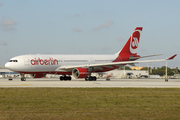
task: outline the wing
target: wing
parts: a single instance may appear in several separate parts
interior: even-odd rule
[[[125,65],[128,64],[145,63],[143,62],[154,62],[163,61],[175,59],[173,58],[177,56],[177,54],[176,54],[171,57],[167,59],[152,60],[137,61],[131,61],[117,62],[108,63],[96,64],[90,64],[82,65],[68,66],[61,66],[56,69],[56,71],[63,71],[61,70],[67,71],[71,71],[75,68],[88,68],[101,69],[101,67],[108,67],[110,68],[114,66],[120,67]]]

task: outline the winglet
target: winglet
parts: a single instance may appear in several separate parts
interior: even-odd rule
[[[173,58],[177,56],[177,54],[176,54],[171,57],[165,60],[170,60],[175,59]]]

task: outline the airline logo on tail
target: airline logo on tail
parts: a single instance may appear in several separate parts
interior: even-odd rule
[[[140,36],[143,28],[141,27],[136,27],[136,28],[132,34],[129,38],[127,42],[119,54],[120,55],[127,54],[132,55],[133,54],[137,54],[138,47],[140,40]]]
[[[137,38],[133,37],[131,41],[131,47],[132,49],[136,49],[138,46],[138,44],[139,42]]]
[[[141,30],[135,29],[135,30],[131,36],[130,39],[131,40],[130,43],[130,51],[132,54],[136,54],[137,52],[137,50],[140,38]]]

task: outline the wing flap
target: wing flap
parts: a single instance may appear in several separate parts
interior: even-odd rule
[[[158,54],[154,55],[150,55],[146,56],[134,57],[129,58],[132,60],[143,58],[149,57],[158,56],[162,55],[163,54]]]

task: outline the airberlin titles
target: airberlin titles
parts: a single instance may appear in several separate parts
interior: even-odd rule
[[[34,59],[30,59],[32,60],[30,61],[31,65],[58,65],[58,60],[56,59],[51,58],[47,59],[35,58]]]

